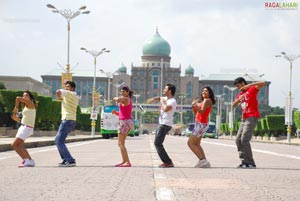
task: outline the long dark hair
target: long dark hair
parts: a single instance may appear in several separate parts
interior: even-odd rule
[[[212,101],[213,106],[216,102],[213,90],[208,86],[206,86],[202,88],[202,92],[205,88],[207,89],[209,93],[209,97]],[[202,93],[201,91],[201,99],[203,102],[204,97],[203,99]]]
[[[133,92],[134,91],[130,90],[128,86],[123,86],[121,89],[127,92],[128,92],[129,97],[132,98]]]
[[[33,103],[35,107],[37,107],[37,103],[33,94],[28,90],[24,91],[24,93],[27,93],[29,95],[30,99]]]

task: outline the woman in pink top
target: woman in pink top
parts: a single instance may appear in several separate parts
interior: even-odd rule
[[[115,167],[131,167],[131,165],[125,145],[125,140],[128,134],[134,125],[134,123],[131,115],[132,111],[132,101],[131,96],[132,98],[133,91],[130,90],[128,86],[123,86],[121,90],[121,94],[123,94],[119,97],[114,97],[113,100],[119,104],[119,113],[115,110],[112,111],[112,113],[119,116],[118,140],[118,145],[119,145],[123,161],[119,164],[115,165]]]
[[[201,101],[202,102],[198,103],[199,99],[195,99],[192,103],[192,109],[195,114],[195,125],[191,135],[190,136],[188,141],[188,145],[194,154],[198,157],[199,161],[195,166],[195,167],[200,168],[206,168],[210,167],[210,163],[207,161],[203,150],[200,144],[201,142],[202,136],[207,130],[209,126],[209,115],[211,111],[212,107],[212,105],[216,103],[215,99],[214,94],[211,88],[207,86],[202,89],[201,97]]]

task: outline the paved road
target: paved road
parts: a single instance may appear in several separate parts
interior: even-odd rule
[[[74,201],[78,200],[123,201],[144,201],[165,200],[192,201],[197,200],[206,201],[233,201],[237,200],[250,201],[266,201],[299,200],[300,194],[300,146],[295,146],[279,144],[253,143],[254,155],[258,169],[237,169],[236,167],[239,163],[235,146],[233,140],[205,139],[203,145],[212,168],[206,169],[197,169],[193,167],[197,161],[195,157],[188,148],[186,144],[187,138],[181,137],[167,136],[165,146],[174,162],[176,168],[162,169],[156,167],[161,163],[153,147],[153,136],[144,135],[127,139],[127,146],[133,167],[129,168],[117,168],[112,166],[121,161],[116,139],[90,141],[69,143],[70,150],[77,159],[77,167],[71,168],[58,168],[56,163],[60,162],[56,147],[52,146],[28,149],[38,165],[33,168],[16,168],[20,160],[13,151],[0,152],[0,201],[7,201],[27,201],[70,200]]]

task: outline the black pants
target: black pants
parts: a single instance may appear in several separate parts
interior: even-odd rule
[[[164,163],[171,164],[172,162],[164,148],[163,143],[165,139],[165,137],[169,130],[171,130],[172,127],[171,126],[163,125],[159,125],[156,132],[154,144],[156,148],[158,154],[160,158],[163,162]]]

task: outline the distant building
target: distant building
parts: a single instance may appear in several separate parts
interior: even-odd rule
[[[213,90],[215,95],[222,95],[224,102],[226,102],[230,103],[231,99],[231,91],[227,88],[223,86],[227,86],[226,85],[229,87],[234,87],[233,84],[234,79],[238,77],[244,77],[247,81],[249,83],[259,80],[259,79],[250,80],[258,76],[255,75],[257,74],[253,74],[249,75],[244,73],[220,73],[218,74],[211,74],[206,78],[203,79],[199,81],[199,88],[203,88],[205,86],[210,86]],[[262,88],[259,92],[258,99],[259,104],[264,104],[269,105],[269,88],[270,82],[266,80],[266,86]],[[239,92],[239,90],[234,90],[233,93],[233,99],[236,99],[235,98]]]
[[[27,90],[32,91],[44,96],[51,96],[50,87],[44,83],[38,81],[30,77],[16,76],[0,76],[0,82],[4,83],[6,89],[15,90]]]
[[[247,80],[248,77],[242,75],[245,73],[228,73],[212,74],[205,78],[198,79],[200,78],[194,75],[194,68],[190,65],[184,69],[184,75],[181,77],[182,69],[181,65],[172,67],[170,54],[171,52],[171,48],[168,42],[160,36],[157,29],[156,32],[150,39],[146,41],[142,48],[141,64],[137,65],[131,64],[131,76],[127,72],[127,67],[123,64],[119,67],[115,69],[111,68],[111,72],[104,73],[97,70],[96,79],[96,88],[105,100],[110,99],[119,94],[119,87],[123,84],[127,85],[136,93],[140,95],[137,102],[143,103],[149,98],[160,95],[162,90],[167,83],[171,83],[175,85],[177,89],[175,96],[180,104],[190,104],[196,97],[200,97],[202,88],[207,85],[211,87],[216,95],[221,95],[225,94],[223,101],[228,102],[231,100],[231,93],[228,89],[224,88],[224,85],[232,86],[233,80],[237,77],[242,76]],[[82,107],[90,107],[92,103],[92,90],[94,74],[92,68],[88,71],[74,70],[73,75],[73,80],[77,83],[76,91],[81,97],[80,103]],[[54,98],[56,89],[61,88],[61,71],[58,69],[44,75],[42,75],[43,82],[50,86]],[[267,84],[260,92],[259,102],[269,105],[269,88],[270,82],[267,82]],[[179,95],[184,95],[183,103],[180,102]],[[233,92],[235,97],[237,90]],[[254,74],[250,77],[257,77]]]

